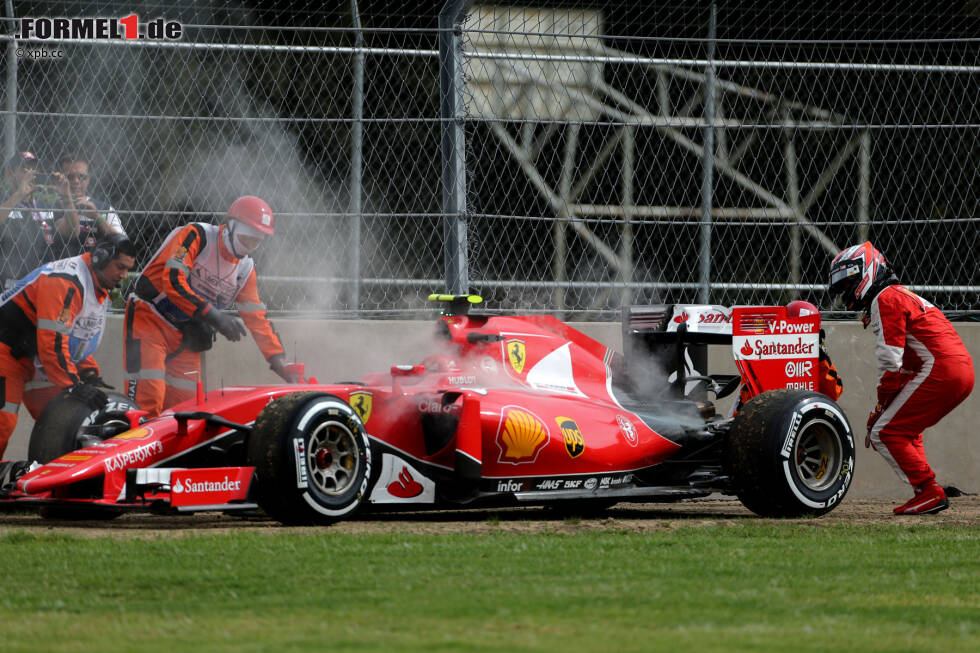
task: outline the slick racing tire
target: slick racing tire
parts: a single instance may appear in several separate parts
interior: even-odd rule
[[[67,393],[59,394],[47,404],[38,418],[31,433],[28,448],[28,460],[46,463],[67,453],[86,447],[129,430],[129,421],[125,413],[139,407],[125,395],[107,392],[108,402],[103,409],[93,410],[88,405]],[[38,511],[43,518],[54,520],[108,520],[119,516],[122,512],[110,509],[58,506],[45,506]]]
[[[843,412],[835,402],[818,392],[783,389],[767,392],[751,399],[736,415],[726,446],[726,462],[736,495],[748,509],[763,517],[793,517],[822,515],[836,507],[848,491],[853,478],[855,450],[852,430]]]
[[[50,401],[42,411],[33,427],[28,446],[28,460],[46,463],[64,454],[96,443],[129,430],[129,422],[125,413],[129,410],[139,410],[138,406],[125,395],[107,392],[108,403],[102,410],[93,410],[83,402],[67,393],[60,394]]]
[[[248,464],[255,466],[253,496],[261,508],[273,518],[287,525],[329,524],[353,513],[367,497],[371,468],[371,452],[367,433],[359,417],[347,402],[332,395],[306,392],[287,395],[271,403],[258,416],[248,441]]]

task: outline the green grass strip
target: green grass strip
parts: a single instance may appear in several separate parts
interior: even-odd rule
[[[396,535],[296,534],[272,531],[168,537],[148,540],[99,539],[18,532],[0,536],[0,570],[6,587],[0,599],[0,639],[4,652],[27,651],[377,651],[647,651],[663,649],[697,651],[980,651],[980,532],[974,527],[751,525],[712,528],[699,527],[644,533],[604,531],[576,534]]]

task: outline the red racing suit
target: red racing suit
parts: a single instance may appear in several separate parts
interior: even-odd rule
[[[970,394],[975,383],[972,358],[949,320],[932,304],[901,285],[891,285],[882,290],[872,301],[870,308],[870,322],[876,338],[876,354],[878,373],[877,406],[868,421],[869,438],[872,445],[889,463],[903,480],[915,486],[934,480],[936,476],[925,458],[921,431],[936,424]]]
[[[218,226],[202,223],[192,223],[171,232],[141,273],[128,300],[124,322],[124,361],[128,395],[143,409],[155,416],[165,409],[193,396],[201,369],[200,352],[209,348],[213,331],[200,320],[210,311],[223,309],[234,304],[266,359],[285,352],[280,339],[266,315],[266,308],[259,299],[253,261],[250,257],[236,258],[224,243],[225,225]]]
[[[99,375],[99,368],[92,355],[101,341],[106,319],[108,293],[94,279],[91,268],[91,254],[86,254],[49,263],[31,272],[0,297],[0,458],[17,423],[20,404],[25,403],[35,419],[50,399],[64,389],[78,383],[81,371],[91,369]]]

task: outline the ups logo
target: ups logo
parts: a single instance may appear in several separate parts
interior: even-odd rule
[[[563,435],[565,446],[570,457],[575,458],[582,454],[585,449],[584,437],[577,423],[574,419],[567,417],[557,417],[556,421]]]

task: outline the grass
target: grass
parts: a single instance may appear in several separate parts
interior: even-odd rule
[[[0,638],[4,651],[298,651],[302,650],[625,651],[975,651],[980,649],[980,531],[933,526],[827,526],[750,524],[718,528],[695,527],[642,534],[614,531],[575,534],[409,535],[290,534],[243,532],[139,540],[101,539],[17,532],[0,537],[0,571],[7,588],[0,599]]]

